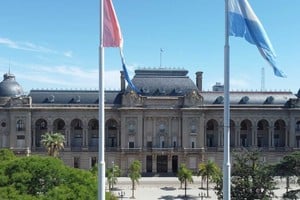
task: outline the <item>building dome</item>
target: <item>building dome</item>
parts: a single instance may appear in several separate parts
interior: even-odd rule
[[[3,75],[3,80],[4,81],[0,82],[0,97],[17,97],[22,95],[23,94],[23,90],[21,86],[16,82],[15,77],[13,74],[7,73]]]

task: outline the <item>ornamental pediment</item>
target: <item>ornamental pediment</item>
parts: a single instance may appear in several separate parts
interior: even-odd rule
[[[134,92],[135,91],[130,91],[129,93],[125,93],[123,96],[122,101],[122,105],[125,106],[132,107],[141,106],[142,104],[142,100],[141,96]]]
[[[203,98],[199,93],[198,91],[194,90],[188,93],[187,94],[184,99],[184,106],[187,107],[197,107],[203,105]]]

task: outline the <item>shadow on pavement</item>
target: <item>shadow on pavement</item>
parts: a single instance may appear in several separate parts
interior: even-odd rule
[[[171,191],[176,190],[176,188],[172,187],[163,187],[159,189],[162,189],[160,190]]]
[[[186,200],[194,200],[199,198],[197,196],[193,196],[187,195],[186,197],[183,195],[174,196],[170,195],[165,195],[167,196],[162,196],[158,199],[165,200],[181,200],[179,199]]]

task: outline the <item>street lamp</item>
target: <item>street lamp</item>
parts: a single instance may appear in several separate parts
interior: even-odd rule
[[[123,200],[123,198],[125,195],[125,191],[121,191],[119,192],[118,193],[120,199],[121,197],[121,200]]]
[[[114,189],[113,188],[114,184],[113,186],[114,182],[114,161],[112,161],[112,188],[110,189]]]
[[[201,199],[202,200],[203,200],[205,196],[204,192],[199,193],[198,195]]]

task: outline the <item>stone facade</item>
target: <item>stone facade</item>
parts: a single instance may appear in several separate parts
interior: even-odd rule
[[[142,91],[138,94],[123,86],[120,91],[105,91],[105,154],[106,166],[110,167],[113,163],[119,165],[125,175],[130,164],[135,159],[142,161],[142,170],[146,173],[167,173],[176,172],[182,162],[195,171],[200,163],[209,159],[215,161],[221,166],[223,161],[223,93],[219,91],[202,91],[202,73],[197,73],[196,84],[186,75],[186,70],[155,69],[136,70],[136,76],[131,81]],[[98,91],[66,90],[33,90],[27,95],[2,95],[0,86],[0,148],[10,148],[20,154],[45,154],[45,150],[40,141],[41,135],[47,132],[59,132],[65,135],[66,140],[65,149],[59,154],[67,165],[87,169],[97,163],[98,155],[99,124],[98,119]],[[232,151],[250,150],[257,149],[261,150],[265,162],[276,162],[288,152],[298,150],[300,146],[300,107],[298,95],[294,95],[290,92],[230,92],[230,145]],[[124,85],[124,79],[120,82]]]

